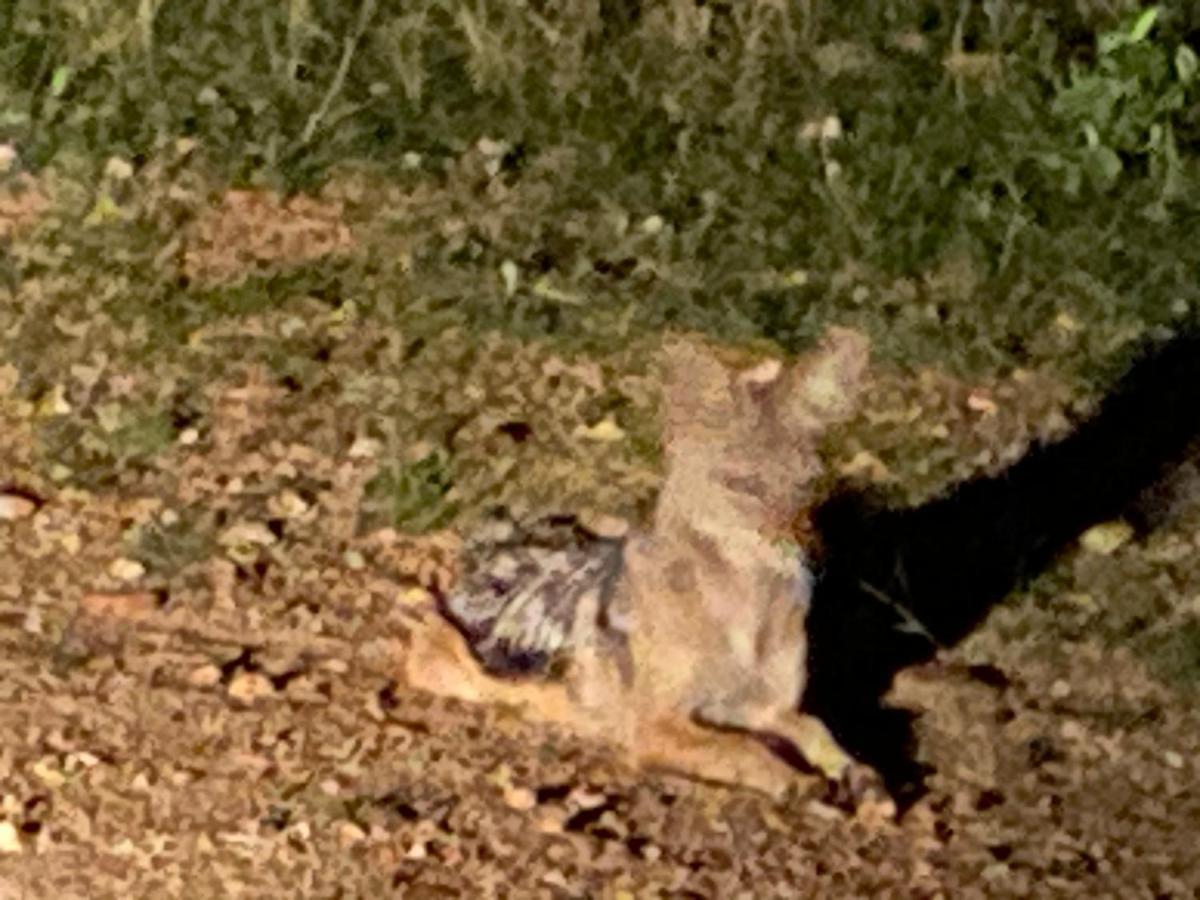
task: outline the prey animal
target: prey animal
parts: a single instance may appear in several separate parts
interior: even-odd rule
[[[650,525],[619,540],[603,539],[568,521],[538,536],[510,523],[496,525],[508,538],[468,542],[465,577],[411,633],[402,677],[411,687],[470,701],[511,704],[533,719],[559,722],[577,732],[615,742],[636,765],[672,771],[701,780],[749,786],[775,796],[846,776],[853,762],[820,720],[799,711],[806,680],[806,623],[813,578],[794,531],[795,524],[816,502],[824,470],[817,447],[827,428],[852,416],[868,381],[869,343],[859,332],[837,327],[828,330],[816,348],[789,365],[778,359],[749,362],[693,336],[671,336],[663,343],[665,476]]]

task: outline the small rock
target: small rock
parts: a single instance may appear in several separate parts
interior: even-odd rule
[[[215,686],[220,682],[221,676],[221,671],[219,667],[213,664],[207,664],[198,667],[190,672],[188,676],[188,683],[192,686],[198,688],[210,688]]]
[[[581,524],[595,534],[603,538],[612,539],[624,538],[630,530],[630,523],[626,519],[616,516],[597,513],[581,517]]]
[[[136,560],[120,557],[113,560],[108,567],[108,574],[116,579],[129,582],[138,580],[146,574],[145,566]]]
[[[259,522],[245,521],[236,524],[227,529],[218,536],[218,543],[222,546],[226,547],[251,546],[269,546],[276,543],[277,539],[274,533],[264,524]]]
[[[625,434],[624,430],[620,428],[612,417],[608,416],[594,425],[590,426],[579,425],[575,430],[575,435],[580,437],[599,442],[616,442],[624,438]]]
[[[584,788],[574,788],[568,796],[568,800],[573,803],[579,808],[583,810],[589,810],[594,809],[604,804],[607,799],[604,793],[589,791]]]
[[[511,260],[504,260],[499,269],[506,296],[512,296],[516,291],[519,279],[519,270],[515,262]]]
[[[502,156],[508,152],[509,146],[507,142],[500,140],[499,141],[483,135],[477,142],[476,147],[483,156],[493,157]]]
[[[286,489],[273,499],[273,511],[278,511],[285,519],[298,519],[304,516],[309,510],[309,504],[294,491],[290,489]]]
[[[344,821],[338,825],[338,836],[339,844],[344,848],[352,846],[363,841],[367,838],[367,834],[358,826],[352,822]]]
[[[1054,682],[1050,689],[1050,694],[1053,699],[1060,700],[1065,699],[1071,695],[1071,688],[1069,683],[1064,680],[1060,679]]]
[[[662,216],[656,214],[649,216],[642,221],[641,228],[644,233],[651,235],[656,235],[660,233],[665,226],[665,222]]]
[[[1080,536],[1080,543],[1084,550],[1100,555],[1110,555],[1133,537],[1133,528],[1121,519],[1092,526]]]
[[[274,689],[269,679],[260,673],[254,672],[242,672],[232,679],[228,688],[228,694],[230,698],[248,704],[263,696],[268,696],[274,693]]]
[[[831,114],[825,118],[821,125],[820,136],[822,140],[829,141],[839,140],[843,135],[843,127],[840,118]]]
[[[79,751],[67,757],[69,763],[75,763],[85,768],[92,768],[99,764],[100,760],[97,756],[87,751]]]
[[[379,455],[382,449],[382,444],[379,440],[368,437],[359,436],[353,443],[347,452],[350,459],[372,459]]]
[[[987,394],[981,391],[973,391],[968,396],[966,403],[968,408],[985,416],[995,415],[998,411],[998,406]]]
[[[1068,720],[1062,723],[1060,731],[1061,735],[1065,740],[1078,742],[1086,739],[1087,733],[1081,724],[1073,720]]]
[[[41,759],[32,766],[33,774],[44,784],[53,790],[60,789],[66,782],[66,778],[50,759]]]
[[[523,812],[531,811],[537,804],[536,793],[528,788],[512,787],[504,790],[504,802],[512,809]]]
[[[124,159],[115,156],[109,158],[105,166],[104,172],[105,176],[117,181],[122,181],[130,179],[134,172],[132,165]]]
[[[0,823],[0,854],[10,855],[22,853],[22,845],[16,827],[10,822],[4,821]]]
[[[340,786],[336,779],[329,778],[322,781],[319,786],[322,792],[326,795],[332,797],[336,797],[340,791]]]
[[[1167,751],[1164,755],[1164,760],[1169,767],[1176,769],[1182,769],[1184,765],[1184,759],[1180,753],[1173,751]]]
[[[0,520],[6,520],[10,521],[25,518],[31,515],[37,510],[37,505],[31,500],[18,494],[6,493],[0,495]]]

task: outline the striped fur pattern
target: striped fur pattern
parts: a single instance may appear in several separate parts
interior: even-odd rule
[[[597,537],[569,516],[549,517],[525,526],[500,513],[467,540],[463,556],[463,575],[453,592],[441,598],[441,610],[466,638],[474,655],[490,674],[555,676],[569,656],[580,635],[601,628],[621,628],[611,601],[621,572],[623,540]]]

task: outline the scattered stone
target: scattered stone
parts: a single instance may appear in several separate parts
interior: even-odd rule
[[[610,415],[594,425],[588,426],[580,425],[575,428],[574,435],[588,440],[605,443],[610,443],[620,441],[625,437],[625,433]]]
[[[115,181],[125,181],[132,177],[134,173],[133,167],[128,161],[115,156],[109,158],[105,165],[104,176]]]
[[[249,704],[262,697],[274,694],[274,688],[270,680],[259,672],[241,672],[231,680],[228,689],[229,698],[242,703]]]
[[[108,567],[108,574],[117,580],[129,582],[136,581],[144,576],[146,572],[145,566],[138,561],[123,557],[118,557],[112,561]]]
[[[369,437],[359,436],[353,443],[347,452],[350,459],[372,459],[378,456],[382,449],[382,444],[379,440]]]
[[[967,396],[966,404],[968,408],[985,416],[992,416],[997,414],[999,410],[998,405],[985,393],[981,391],[973,391]]]
[[[504,800],[507,806],[517,811],[526,812],[536,807],[537,801],[535,792],[527,788],[519,787],[510,787],[504,791]]]
[[[343,848],[347,848],[364,841],[367,837],[366,832],[353,822],[345,821],[339,823],[338,828],[338,839],[339,843]]]
[[[600,537],[611,539],[622,539],[629,533],[630,523],[626,519],[616,516],[596,513],[580,516],[580,524]]]
[[[219,667],[213,664],[206,664],[193,669],[188,676],[188,683],[194,687],[204,689],[215,687],[221,681],[221,671]]]
[[[271,508],[273,512],[287,519],[300,519],[309,511],[310,507],[295,491],[288,488],[272,499]]]
[[[11,822],[3,821],[0,824],[0,854],[13,855],[21,853],[23,849],[17,829]]]
[[[237,548],[259,546],[269,546],[276,543],[277,539],[274,533],[264,524],[260,522],[247,521],[238,523],[223,531],[218,537],[218,543],[222,546],[229,548]]]
[[[656,235],[662,232],[665,226],[665,222],[662,216],[655,214],[649,216],[642,221],[641,226],[642,231],[649,235]]]
[[[1080,538],[1080,544],[1085,551],[1100,555],[1110,555],[1132,538],[1133,530],[1129,523],[1119,520],[1098,524],[1085,531]]]
[[[10,493],[0,494],[0,520],[12,521],[25,518],[37,511],[37,504],[22,495]]]

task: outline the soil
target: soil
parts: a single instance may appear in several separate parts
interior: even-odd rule
[[[271,372],[233,364],[205,386],[213,404],[206,424],[96,484],[59,485],[38,461],[45,434],[7,383],[0,465],[0,898],[267,897],[1042,897],[1199,898],[1200,724],[1194,685],[1173,678],[1102,622],[1121,617],[1128,596],[1156,596],[1155,628],[1187,627],[1199,617],[1200,575],[1184,564],[1200,540],[1200,517],[1189,507],[1159,518],[1150,534],[1072,547],[1056,565],[1050,587],[1012,597],[961,644],[900,673],[887,700],[916,716],[914,758],[929,768],[926,784],[898,821],[881,821],[867,808],[853,816],[809,797],[777,804],[753,793],[627,769],[608,749],[554,729],[526,724],[504,709],[474,707],[406,691],[395,679],[405,635],[427,586],[454,578],[458,537],[450,528],[419,537],[363,525],[362,508],[379,461],[369,444],[344,441],[346,410],[302,398]],[[1003,391],[985,396],[964,389],[945,414],[941,442],[965,421],[994,423],[970,432],[985,450],[977,469],[994,470],[1045,429],[1045,415],[1022,431],[994,425],[1019,404]],[[880,471],[887,447],[850,437],[843,471]],[[932,390],[928,375],[907,382],[911,393]],[[227,271],[189,255],[193,271]]]

